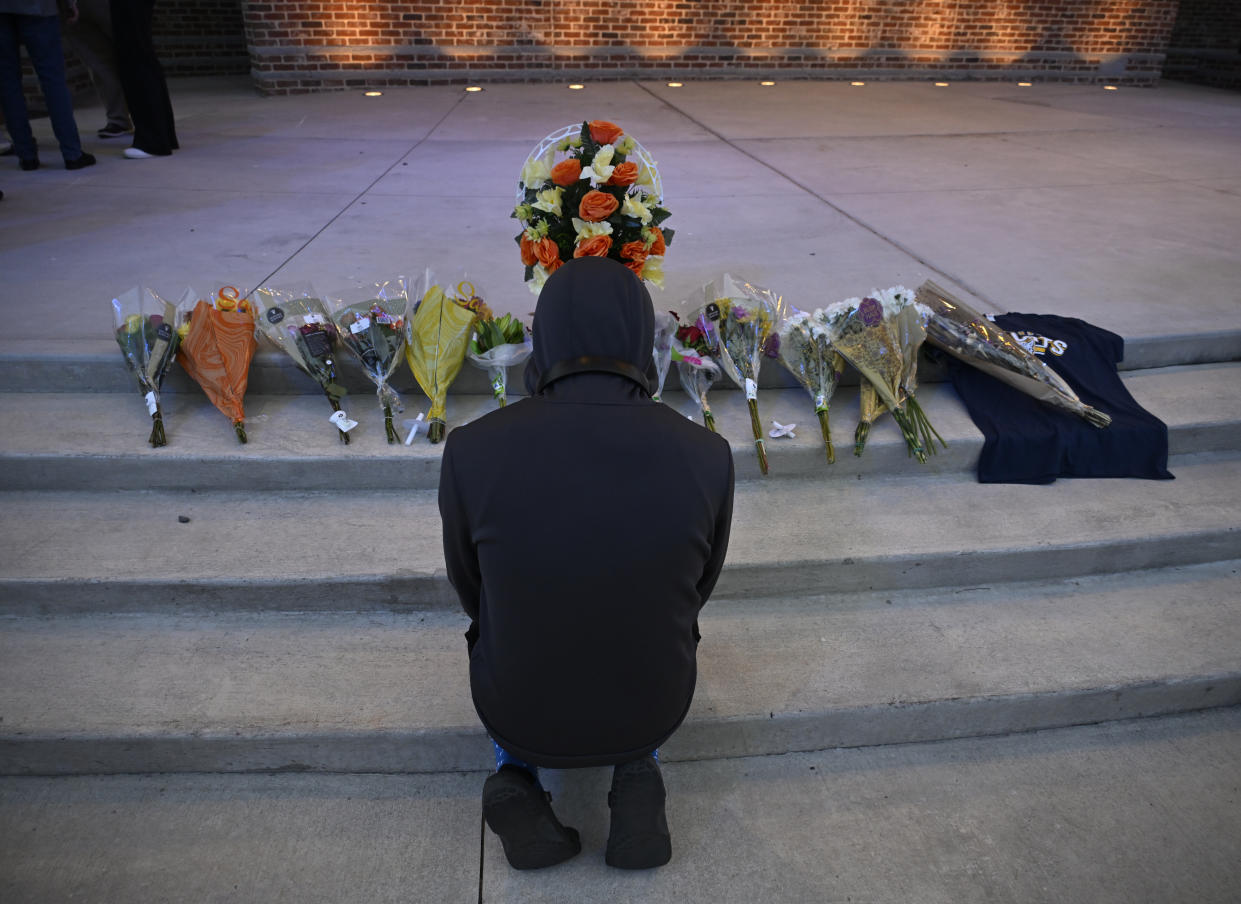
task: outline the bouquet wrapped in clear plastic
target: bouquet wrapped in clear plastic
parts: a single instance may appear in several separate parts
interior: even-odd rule
[[[753,285],[727,273],[701,289],[693,298],[700,302],[696,323],[716,350],[721,368],[746,394],[755,446],[761,473],[768,474],[768,465],[757,403],[758,380],[762,359],[772,337],[783,303],[781,297],[770,290]]]
[[[656,392],[651,396],[654,401],[662,401],[662,394],[672,359],[672,349],[679,322],[672,313],[665,311],[654,311],[654,329],[653,360],[657,378]]]
[[[913,294],[902,286],[874,291],[864,299],[851,299],[825,308],[824,319],[828,324],[831,344],[861,375],[870,386],[862,385],[861,414],[855,437],[855,455],[861,454],[874,419],[886,408],[897,422],[910,453],[921,462],[935,452],[934,439],[943,442],[927,419],[915,397],[917,354],[924,336],[918,321],[920,314],[913,306]]]
[[[507,369],[526,360],[532,352],[532,344],[528,328],[512,315],[507,313],[498,318],[479,318],[476,322],[467,357],[470,362],[488,373],[494,397],[502,408],[507,404]]]
[[[189,289],[183,297],[181,306],[183,319],[178,331],[181,337],[177,358],[182,367],[200,386],[211,402],[230,419],[239,442],[246,443],[244,401],[250,366],[257,344],[252,306],[236,287],[224,285],[218,288],[205,299]]]
[[[490,312],[469,281],[461,281],[454,290],[447,291],[427,272],[421,281],[425,288],[414,312],[407,321],[406,359],[419,385],[432,402],[428,416],[428,438],[433,444],[442,441],[446,432],[446,400],[448,388],[459,372],[464,361],[476,318],[481,315],[490,317]]]
[[[177,306],[146,288],[135,288],[112,299],[114,318],[114,337],[120,348],[126,365],[137,381],[153,423],[149,441],[153,447],[165,446],[167,442],[159,393],[165,376],[175,355],[180,338],[176,328]]]
[[[791,307],[777,329],[780,340],[778,353],[781,362],[808,392],[813,400],[815,413],[819,421],[828,463],[834,463],[835,457],[829,422],[830,402],[843,372],[844,358],[831,346],[828,326],[822,310],[807,313]]]
[[[405,322],[410,313],[410,303],[405,278],[397,278],[340,294],[327,300],[339,340],[358,360],[367,376],[376,386],[379,403],[383,411],[386,437],[389,444],[396,444],[399,439],[393,425],[393,410],[400,412],[404,410],[399,394],[388,384],[403,355],[406,341]]]
[[[716,432],[714,417],[707,396],[708,391],[721,375],[721,369],[712,356],[714,352],[707,335],[696,322],[678,326],[671,346],[671,358],[676,363],[678,376],[684,390],[696,404],[702,414],[705,426],[712,432]]]
[[[1084,403],[1062,377],[1022,345],[1009,333],[930,280],[917,289],[916,300],[924,309],[927,338],[931,344],[1041,401],[1077,415],[1096,427],[1107,427],[1111,422],[1111,416]]]
[[[323,301],[308,289],[283,289],[262,287],[254,291],[251,299],[256,309],[256,323],[260,332],[289,356],[298,367],[316,381],[331,405],[341,442],[347,444],[350,440],[340,402],[348,390],[338,382],[338,356],[339,334]]]

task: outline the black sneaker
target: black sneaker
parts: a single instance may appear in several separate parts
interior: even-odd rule
[[[97,132],[98,137],[102,139],[106,139],[119,137],[133,133],[132,127],[125,127],[113,124],[107,124]]]
[[[671,841],[665,811],[666,793],[658,763],[652,755],[615,766],[608,802],[611,812],[611,826],[604,859],[608,865],[623,869],[648,869],[664,865],[671,859]]]
[[[37,170],[40,166],[40,160],[36,157],[34,158],[19,158],[19,164],[22,171],[30,171]]]
[[[548,867],[572,858],[581,850],[580,838],[576,829],[562,825],[550,807],[551,795],[542,789],[529,771],[513,765],[505,765],[485,782],[483,794],[483,815],[488,826],[499,836],[507,859],[511,866],[520,870]]]
[[[95,156],[87,152],[83,152],[80,157],[72,161],[66,160],[64,165],[66,170],[76,170],[95,165],[97,163]]]

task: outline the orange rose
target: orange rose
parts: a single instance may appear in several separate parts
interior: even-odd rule
[[[557,258],[556,260],[549,264],[544,265],[545,270],[547,271],[549,275],[561,267],[564,263],[561,259]]]
[[[591,222],[598,222],[604,220],[618,209],[620,205],[616,198],[610,194],[596,190],[592,190],[585,195],[579,205],[579,214],[582,219]]]
[[[533,266],[537,261],[534,251],[533,243],[529,240],[523,231],[520,237],[520,253],[523,266]]]
[[[651,231],[655,236],[655,240],[651,247],[648,249],[647,254],[653,256],[664,255],[666,251],[665,241],[661,230],[656,227],[652,227]]]
[[[621,259],[640,263],[644,262],[648,254],[643,241],[630,241],[621,246],[620,253]]]
[[[611,247],[611,237],[607,235],[597,235],[578,244],[574,254],[575,258],[590,256],[606,257]]]
[[[624,162],[615,167],[611,176],[607,182],[606,185],[625,186],[632,185],[638,179],[638,168],[636,163],[630,162]]]
[[[581,170],[580,162],[575,158],[569,158],[555,165],[551,171],[551,179],[555,184],[565,187],[571,186],[580,178]]]
[[[538,262],[550,271],[553,264],[560,262],[560,258],[559,249],[555,241],[547,237],[543,237],[537,242],[533,244],[533,252]]]
[[[588,123],[588,127],[592,139],[600,145],[613,144],[624,134],[620,127],[610,122],[601,120],[593,120]]]
[[[634,273],[637,277],[641,279],[643,275],[643,270],[645,266],[645,260],[635,260],[624,262],[624,265]]]

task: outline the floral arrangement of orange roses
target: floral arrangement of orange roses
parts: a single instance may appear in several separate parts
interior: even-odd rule
[[[518,189],[518,202],[512,214],[524,227],[515,238],[525,270],[524,278],[533,292],[538,293],[549,275],[571,258],[587,256],[605,256],[621,262],[641,278],[661,287],[663,283],[662,259],[675,231],[661,225],[671,214],[663,205],[655,164],[637,142],[614,123],[593,119],[561,130],[545,138],[525,162]]]

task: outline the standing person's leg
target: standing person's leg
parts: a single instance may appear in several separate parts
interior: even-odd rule
[[[127,151],[127,156],[166,156],[179,147],[176,137],[174,117],[163,71],[156,55],[151,32],[154,0],[111,0],[112,27],[120,78],[134,126],[133,154]]]
[[[0,106],[14,151],[24,169],[35,169],[38,165],[37,147],[29,122],[28,110],[22,86],[22,76],[19,52],[20,40],[17,14],[0,13]]]
[[[78,21],[64,26],[63,34],[67,45],[87,66],[96,90],[105,106],[107,123],[100,131],[100,137],[115,137],[130,132],[132,128],[117,68],[116,56],[112,34],[111,16],[108,0],[78,0]]]
[[[83,153],[80,138],[74,117],[71,97],[66,79],[58,16],[20,16],[18,20],[21,40],[26,47],[37,76],[48,108],[51,124],[66,165],[73,169],[80,160],[93,159]]]

